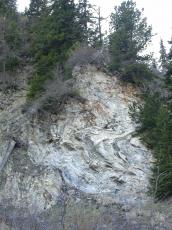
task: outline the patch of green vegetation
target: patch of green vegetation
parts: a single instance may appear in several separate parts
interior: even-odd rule
[[[42,76],[43,75],[35,75],[30,82],[30,86],[29,91],[27,95],[29,99],[35,98],[37,96],[41,94],[41,93],[44,89],[43,84],[44,86],[45,81],[47,80],[47,76],[46,75]]]
[[[130,64],[125,66],[122,72],[122,80],[127,81],[133,83],[137,83],[135,84],[139,85],[146,81],[146,80],[149,81],[154,77],[154,75],[147,65],[143,63],[133,63],[135,64]]]
[[[138,132],[141,136],[145,143],[151,148],[153,153],[156,160],[152,169],[153,173],[151,180],[151,185],[150,192],[154,195],[155,199],[164,199],[172,195],[172,110],[170,105],[167,100],[162,98],[157,94],[151,96],[146,94],[145,98],[145,102],[143,106],[139,106],[139,108],[135,108],[138,106],[134,106],[131,111],[133,118],[139,121],[141,126],[139,127]]]

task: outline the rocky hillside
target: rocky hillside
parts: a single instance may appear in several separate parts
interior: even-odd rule
[[[85,229],[119,229],[119,225],[123,229],[170,229],[170,204],[154,204],[152,198],[148,196],[149,179],[151,175],[151,167],[153,160],[151,153],[134,134],[136,127],[129,115],[129,105],[138,99],[136,95],[138,91],[129,85],[122,85],[117,78],[98,71],[93,66],[82,69],[78,67],[74,71],[74,91],[79,97],[72,97],[64,102],[63,109],[56,114],[47,113],[43,116],[22,112],[26,99],[26,90],[21,90],[7,95],[1,94],[0,131],[0,222],[3,229]],[[79,220],[75,217],[80,215]]]

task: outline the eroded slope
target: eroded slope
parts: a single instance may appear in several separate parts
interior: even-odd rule
[[[33,211],[34,210],[40,211],[55,205],[59,198],[61,189],[64,183],[86,194],[91,194],[105,203],[115,202],[120,204],[135,205],[139,203],[144,203],[149,200],[146,194],[148,188],[148,184],[150,173],[150,167],[152,159],[150,151],[140,142],[138,138],[133,138],[132,135],[135,131],[135,125],[129,116],[129,105],[135,98],[134,91],[131,86],[122,86],[116,77],[110,77],[103,73],[98,71],[94,67],[90,67],[84,70],[77,67],[74,72],[74,91],[85,99],[81,101],[72,98],[67,101],[63,110],[56,115],[50,115],[48,119],[41,120],[35,115],[30,119],[25,115],[21,113],[21,105],[25,97],[19,97],[18,101],[11,103],[7,109],[1,113],[2,129],[14,129],[12,138],[16,140],[16,147],[13,151],[1,173],[4,179],[0,191],[0,200],[2,204],[5,200],[17,207],[26,207]]]

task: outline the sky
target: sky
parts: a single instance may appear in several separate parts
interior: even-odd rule
[[[149,48],[150,51],[155,53],[157,57],[158,56],[160,39],[162,38],[164,41],[165,46],[168,47],[168,41],[171,39],[172,35],[172,16],[171,12],[172,6],[172,0],[135,0],[137,4],[137,7],[140,9],[144,8],[144,16],[146,16],[149,25],[152,25],[153,29],[153,34],[155,34],[153,38],[152,44]],[[113,12],[114,6],[119,4],[123,1],[121,0],[90,0],[90,3],[94,4],[101,7],[102,15],[105,17],[107,17]],[[18,0],[18,7],[19,11],[24,11],[25,7],[28,7],[29,5],[30,0]],[[108,31],[108,23],[104,25],[106,25]]]

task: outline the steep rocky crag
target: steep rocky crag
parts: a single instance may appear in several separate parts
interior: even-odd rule
[[[149,179],[151,175],[151,166],[154,160],[150,150],[142,143],[138,137],[134,137],[136,125],[129,116],[129,105],[134,101],[140,101],[137,97],[138,90],[129,85],[124,85],[114,76],[109,76],[89,66],[83,69],[77,66],[73,73],[74,80],[73,91],[83,99],[69,98],[64,103],[63,109],[56,114],[50,114],[43,116],[36,114],[21,112],[26,100],[27,89],[18,91],[7,97],[2,92],[1,97],[0,127],[0,199],[2,224],[5,225],[4,217],[6,214],[6,223],[12,230],[15,222],[18,229],[28,229],[17,220],[22,209],[23,216],[22,223],[26,223],[29,218],[27,212],[32,217],[37,217],[37,229],[44,229],[39,223],[47,221],[48,225],[47,229],[115,229],[119,226],[130,229],[152,229],[168,229],[169,225],[165,221],[171,217],[162,213],[156,206],[154,211],[153,199],[148,196]],[[72,227],[68,225],[74,219],[71,215],[76,204],[76,210],[88,210],[93,219],[109,216],[116,218],[116,223],[101,220],[96,223],[97,228],[92,228],[95,224],[90,225],[90,219],[85,212],[82,216],[83,220],[87,220],[87,227],[76,228],[76,223]],[[107,214],[109,210],[115,210],[115,214]],[[57,221],[57,216],[61,216],[61,220]],[[99,227],[103,222],[104,228]],[[9,217],[13,215],[13,221]],[[57,228],[56,220],[59,224]]]

